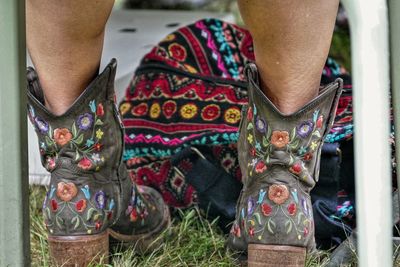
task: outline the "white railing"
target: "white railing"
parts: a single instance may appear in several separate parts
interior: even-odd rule
[[[349,15],[351,33],[352,55],[352,65],[354,108],[355,138],[355,153],[357,209],[358,247],[358,261],[360,267],[385,267],[392,266],[392,246],[391,242],[392,234],[391,180],[390,149],[388,140],[390,128],[389,117],[389,43],[388,10],[386,0],[344,0],[343,3]]]

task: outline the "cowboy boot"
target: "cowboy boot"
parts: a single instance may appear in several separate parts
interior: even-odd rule
[[[342,81],[340,80],[321,88],[317,97],[298,111],[290,115],[283,115],[264,94],[259,88],[258,73],[255,64],[250,64],[246,69],[249,86],[249,105],[244,108],[238,145],[239,161],[243,177],[243,190],[238,201],[236,217],[232,227],[228,242],[229,247],[248,254],[248,266],[305,266],[306,250],[311,250],[315,247],[313,214],[310,196],[310,192],[318,180],[321,147],[325,136],[333,123],[336,109],[342,88]]]
[[[117,240],[137,245],[138,249],[145,250],[154,241],[157,236],[169,223],[169,211],[158,192],[148,187],[132,184],[122,160],[124,131],[121,119],[115,104],[114,80],[116,69],[116,61],[112,60],[102,73],[98,75],[63,115],[57,116],[53,114],[45,107],[44,97],[37,74],[32,68],[28,69],[28,114],[38,136],[42,164],[51,174],[50,186],[43,204],[44,221],[48,232],[50,255],[55,264],[65,266],[85,266],[91,262],[107,261],[109,250],[109,235]]]

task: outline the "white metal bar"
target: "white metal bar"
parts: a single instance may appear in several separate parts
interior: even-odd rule
[[[390,173],[389,120],[389,46],[387,5],[386,0],[345,0],[343,3],[349,15],[351,31],[353,83],[355,134],[355,153],[357,208],[358,244],[359,267],[383,267],[392,266],[392,250],[391,239],[392,233],[391,216],[391,178]]]

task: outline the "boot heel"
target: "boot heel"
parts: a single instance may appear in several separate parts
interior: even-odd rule
[[[306,252],[306,248],[301,247],[287,246],[268,245],[256,244],[248,244],[248,267],[305,267]]]
[[[109,243],[109,236],[107,231],[103,232],[104,233],[93,235],[71,236],[48,236],[50,255],[51,260],[56,266],[71,267],[85,267],[91,264],[101,263],[106,264],[108,263]]]

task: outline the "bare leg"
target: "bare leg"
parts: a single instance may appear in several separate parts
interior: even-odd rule
[[[319,0],[238,0],[241,15],[246,25],[253,36],[256,60],[265,93],[283,113],[289,114],[295,112],[317,95],[322,71],[329,51],[339,0],[331,0],[327,1]]]
[[[115,0],[62,0],[58,1],[50,0],[28,0],[26,4],[27,28],[27,43],[30,55],[39,76],[44,93],[46,107],[57,115],[64,113],[81,93],[97,73],[102,53],[105,25]]]

